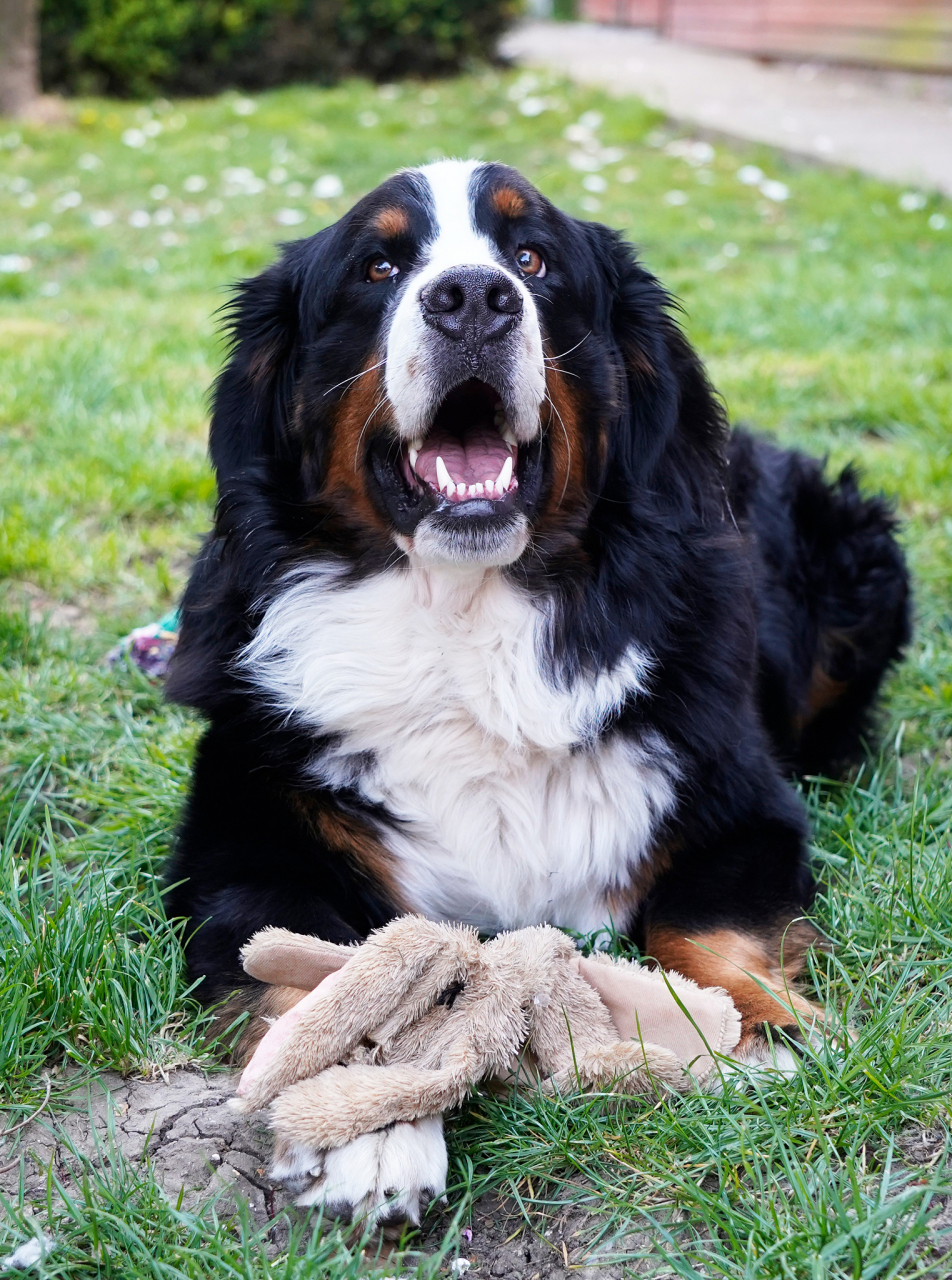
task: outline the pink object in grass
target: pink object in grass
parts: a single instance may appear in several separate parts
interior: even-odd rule
[[[275,1059],[281,1047],[287,1040],[305,1013],[312,1009],[332,991],[343,971],[343,967],[325,978],[292,1008],[274,1022],[260,1042],[242,1074],[236,1092],[238,1097],[245,1096]]]

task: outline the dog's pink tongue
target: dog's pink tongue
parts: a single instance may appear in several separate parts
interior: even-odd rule
[[[436,489],[440,488],[437,472],[437,457],[441,457],[452,480],[459,484],[473,484],[495,482],[507,458],[511,457],[512,451],[493,427],[471,428],[463,438],[434,430],[426,437],[417,457],[414,469],[419,477]]]

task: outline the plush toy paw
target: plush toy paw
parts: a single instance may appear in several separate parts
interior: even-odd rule
[[[324,1151],[279,1137],[276,1142],[270,1176],[295,1194],[298,1206],[323,1206],[326,1214],[352,1224],[382,1227],[386,1233],[396,1234],[407,1225],[418,1226],[429,1201],[444,1194],[448,1164],[441,1115],[407,1123],[397,1123],[359,1137],[340,1147]]]

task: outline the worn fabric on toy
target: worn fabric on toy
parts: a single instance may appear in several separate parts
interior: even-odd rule
[[[730,998],[718,988],[701,989],[686,979],[604,956],[580,957],[569,937],[548,926],[528,928],[481,943],[473,929],[408,916],[395,920],[354,949],[274,928],[256,934],[241,955],[247,973],[261,980],[310,990],[300,1002],[269,1029],[240,1080],[237,1106],[248,1111],[269,1105],[278,1147],[297,1143],[325,1152],[391,1124],[432,1117],[460,1104],[472,1087],[486,1080],[534,1077],[548,1091],[601,1087],[622,1094],[704,1086],[714,1070],[717,1055],[730,1053],[740,1038],[740,1018]]]

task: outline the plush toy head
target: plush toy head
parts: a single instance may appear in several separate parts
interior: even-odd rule
[[[313,989],[268,1031],[238,1085],[239,1106],[249,1110],[271,1103],[275,1130],[329,1149],[392,1123],[435,1115],[460,1102],[471,1087],[488,1078],[508,1076],[514,1063],[529,1064],[548,1089],[599,1086],[621,1093],[688,1088],[709,1078],[717,1054],[728,1053],[739,1039],[739,1018],[730,999],[719,989],[702,990],[676,975],[664,975],[606,957],[580,958],[568,937],[549,927],[528,928],[481,943],[472,929],[405,916],[371,935],[361,947],[347,948],[274,929],[258,933],[242,954],[246,971],[260,980]]]

